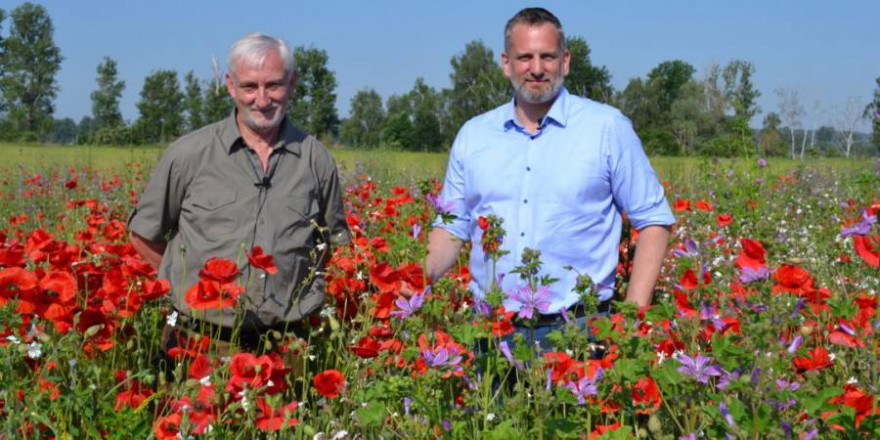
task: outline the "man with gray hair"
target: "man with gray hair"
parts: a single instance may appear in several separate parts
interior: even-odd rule
[[[136,251],[172,284],[170,295],[179,319],[165,330],[163,346],[165,350],[179,343],[183,333],[199,333],[226,344],[229,350],[261,351],[274,348],[277,341],[268,340],[266,336],[305,331],[303,324],[324,302],[324,281],[320,273],[334,246],[350,241],[336,165],[327,149],[314,137],[293,126],[285,114],[297,77],[292,51],[284,40],[257,33],[240,38],[230,49],[226,85],[235,107],[233,115],[180,138],[166,150],[129,220],[130,239]],[[234,281],[245,288],[232,306],[221,308],[203,307],[198,298],[211,292],[201,292],[200,273],[208,260],[217,257],[236,263],[226,269],[239,274]],[[274,258],[277,273],[249,263],[257,247]]]

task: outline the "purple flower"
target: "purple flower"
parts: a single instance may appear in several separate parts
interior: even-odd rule
[[[405,416],[409,416],[411,411],[411,407],[412,399],[408,397],[404,397],[404,404]]]
[[[677,248],[673,250],[673,254],[676,258],[687,257],[694,257],[698,255],[699,251],[697,243],[689,238],[685,238],[683,241],[685,248],[684,250]]]
[[[781,378],[776,380],[777,390],[780,391],[796,391],[801,386],[797,381],[791,382]]]
[[[802,342],[803,338],[800,334],[793,339],[793,340],[789,346],[788,346],[786,351],[790,354],[794,354],[797,350]]]
[[[735,369],[732,373],[725,370],[722,370],[722,374],[721,378],[718,382],[717,387],[719,389],[725,389],[730,386],[731,382],[739,379],[740,375],[740,371]]]
[[[572,381],[565,385],[578,399],[578,404],[582,405],[586,403],[586,397],[592,395],[596,395],[598,391],[596,384],[602,377],[604,371],[600,368],[596,372],[593,378],[589,378],[585,376],[577,381]]]
[[[434,350],[424,350],[421,352],[421,356],[426,365],[433,368],[444,366],[458,366],[462,359],[457,348],[453,347],[441,347]]]
[[[422,230],[422,229],[421,225],[417,224],[413,224],[412,228],[411,229],[411,236],[416,239],[418,238]]]
[[[697,440],[695,433],[691,433],[686,436],[683,436],[678,439],[680,440]]]
[[[862,216],[863,220],[854,226],[845,228],[841,231],[840,236],[842,237],[850,235],[859,235],[863,236],[869,234],[871,230],[872,225],[877,222],[876,216],[868,214],[867,210],[863,208],[862,211]]]
[[[700,383],[707,384],[710,376],[721,376],[722,372],[718,367],[710,364],[711,358],[703,356],[699,354],[694,358],[690,357],[685,354],[681,354],[677,357],[677,361],[683,365],[676,370],[687,376],[693,377]]]
[[[423,294],[414,294],[408,299],[402,296],[397,299],[394,304],[399,310],[393,310],[390,314],[405,320],[413,314],[423,306],[425,292],[426,293],[430,291],[430,286],[428,286]]]
[[[485,317],[488,317],[492,315],[493,311],[490,305],[484,301],[475,298],[473,306],[475,314]]]
[[[767,166],[767,161],[763,158],[759,158],[757,161],[758,166],[763,168],[763,167]]]
[[[757,387],[760,378],[761,368],[756,366],[753,370],[750,381],[751,386],[753,387]]]
[[[550,302],[548,298],[551,293],[547,286],[540,286],[537,290],[533,291],[530,286],[522,286],[516,288],[514,292],[508,295],[508,299],[519,304],[518,316],[523,319],[532,319],[535,311],[545,313],[549,310]]]
[[[426,199],[434,208],[438,214],[445,214],[450,212],[454,206],[454,203],[444,203],[441,196],[438,194],[436,196],[430,193],[426,195]]]
[[[511,363],[515,365],[518,370],[522,370],[524,367],[522,363],[513,357],[508,344],[507,341],[501,341],[499,344],[499,348],[502,353],[507,359]]]
[[[731,427],[735,427],[736,424],[732,416],[729,411],[727,406],[725,402],[719,402],[719,409],[727,424]]]
[[[767,267],[762,265],[757,270],[747,266],[742,267],[741,269],[740,282],[746,283],[769,278],[771,274]]]
[[[817,436],[818,432],[818,428],[814,428],[814,429],[806,433],[806,434],[802,440],[812,440]]]

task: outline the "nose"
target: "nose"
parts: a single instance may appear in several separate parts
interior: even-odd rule
[[[264,87],[259,87],[256,93],[255,99],[255,103],[258,107],[262,108],[267,106],[271,103],[271,99],[269,95],[268,89]]]
[[[532,60],[529,66],[529,72],[533,77],[537,78],[541,78],[544,74],[545,69],[544,68],[543,63],[540,57],[536,57],[536,58]]]

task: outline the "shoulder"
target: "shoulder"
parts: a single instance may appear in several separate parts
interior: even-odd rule
[[[610,105],[596,101],[587,98],[569,94],[567,98],[568,113],[570,118],[577,120],[587,118],[594,123],[600,123],[607,126],[612,126],[620,124],[632,125],[630,120],[618,109]]]
[[[182,136],[172,143],[166,150],[164,154],[164,158],[176,161],[189,161],[203,158],[205,153],[212,148],[223,147],[221,139],[224,130],[227,129],[226,125],[229,121],[223,120],[205,126]]]
[[[459,130],[456,140],[456,144],[465,143],[490,134],[494,132],[499,132],[504,130],[506,121],[512,112],[512,105],[510,101],[500,106],[471,118],[464,123]]]

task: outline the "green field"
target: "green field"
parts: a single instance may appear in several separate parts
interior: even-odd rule
[[[161,155],[163,147],[130,146],[126,147],[104,146],[67,146],[17,145],[0,143],[0,171],[8,171],[15,168],[23,168],[39,172],[85,166],[101,170],[124,168],[129,163],[139,162],[150,170]],[[425,153],[377,150],[361,150],[334,148],[332,152],[344,176],[366,173],[379,181],[403,184],[426,177],[442,177],[445,171],[447,155],[440,153]],[[739,171],[756,168],[756,159],[718,159],[695,157],[652,157],[651,161],[661,179],[681,184],[692,184],[695,178],[710,169],[725,172],[729,170]],[[795,168],[807,166],[818,171],[832,171],[857,174],[871,172],[877,168],[874,160],[834,158],[808,159],[804,161],[779,158],[770,158],[766,170],[768,174],[786,173]]]

